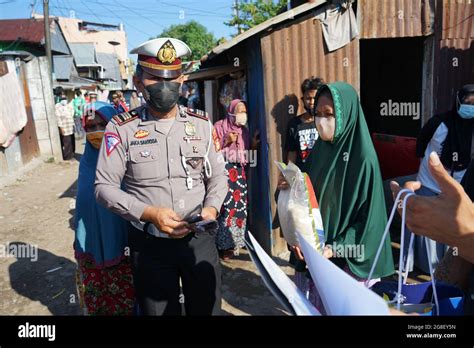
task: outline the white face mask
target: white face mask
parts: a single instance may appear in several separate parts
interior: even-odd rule
[[[335,117],[316,117],[315,120],[316,125],[319,135],[323,141],[332,141],[334,137],[336,124],[335,121]]]
[[[67,104],[67,100],[62,100],[60,101],[61,105],[66,106]]]
[[[238,126],[245,126],[247,123],[247,113],[238,113],[236,114],[235,115],[235,124]]]

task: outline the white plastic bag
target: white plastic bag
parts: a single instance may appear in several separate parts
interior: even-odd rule
[[[296,232],[300,233],[310,245],[314,246],[316,250],[322,253],[325,241],[321,215],[315,194],[310,180],[307,174],[303,173],[296,165],[290,162],[288,165],[277,161],[276,164],[289,184],[290,189],[280,191],[277,204],[280,225],[284,237],[288,244],[292,246],[299,245],[298,236]]]

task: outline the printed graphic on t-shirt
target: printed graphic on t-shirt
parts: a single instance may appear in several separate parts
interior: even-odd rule
[[[312,127],[313,128],[299,129],[298,131],[298,135],[300,150],[301,158],[304,163],[306,160],[318,137],[318,134],[317,129]]]

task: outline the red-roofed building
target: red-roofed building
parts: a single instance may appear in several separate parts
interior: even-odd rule
[[[5,51],[22,50],[27,51],[37,56],[41,56],[45,54],[44,24],[44,20],[32,18],[30,19],[14,19],[0,20],[0,51]],[[71,54],[64,36],[56,20],[51,19],[50,23],[51,33],[51,48],[53,54]]]

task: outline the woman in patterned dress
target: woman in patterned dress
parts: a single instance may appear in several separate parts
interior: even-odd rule
[[[95,174],[99,151],[106,124],[117,112],[114,107],[104,102],[96,102],[87,105],[84,113],[83,124],[86,131],[86,147],[80,162],[75,215],[75,240],[74,244],[75,256],[78,263],[77,282],[82,307],[86,315],[133,315],[135,300],[131,267],[127,244],[127,222],[97,203],[94,196],[94,186]]]
[[[223,205],[218,219],[219,227],[216,240],[217,246],[224,260],[230,259],[233,255],[237,255],[239,251],[244,245],[244,238],[247,227],[247,185],[245,169],[248,163],[249,153],[248,151],[257,147],[258,143],[258,133],[255,134],[251,145],[249,135],[249,131],[246,126],[247,122],[247,105],[241,100],[235,99],[231,102],[227,112],[227,117],[215,123],[215,141],[217,149],[222,151],[226,160],[226,170],[229,180],[228,179],[229,190]]]

